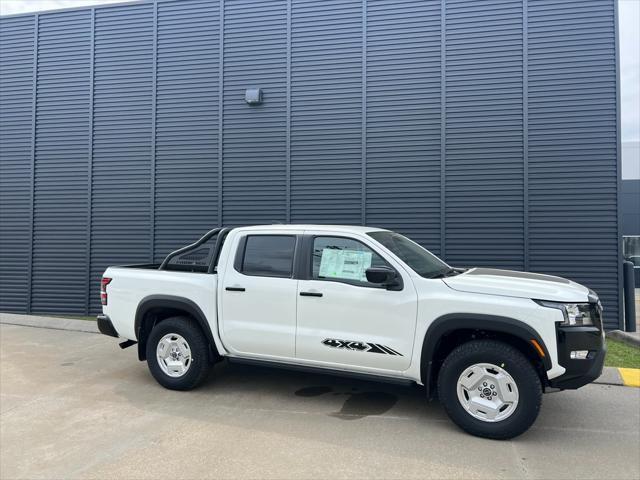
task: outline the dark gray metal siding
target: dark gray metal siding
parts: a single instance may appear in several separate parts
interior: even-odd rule
[[[154,29],[153,4],[95,9],[94,91],[92,152],[91,261],[90,299],[99,298],[99,279],[107,264],[150,262],[150,247],[152,240],[151,216],[152,170],[152,89],[154,81]]]
[[[158,8],[156,111],[155,173],[153,218],[155,237],[154,260],[159,261],[177,245],[187,245],[218,223],[218,123],[219,101],[218,95],[219,51],[219,4],[201,0],[184,6],[182,2],[159,3]]]
[[[523,7],[520,1],[499,1],[481,2],[448,0],[446,7],[446,99],[445,122],[446,176],[445,191],[446,259],[455,264],[487,264],[520,270],[524,268],[523,113]]]
[[[164,0],[1,18],[2,97],[0,310],[80,313],[98,310],[98,279],[107,264],[159,261],[168,251],[188,243],[212,226],[280,222],[370,224],[402,231],[455,265],[493,266],[560,274],[584,283],[602,294],[609,328],[619,323],[618,123],[614,0],[523,0],[272,0]],[[245,88],[263,88],[264,104],[250,107],[244,103]]]
[[[291,223],[305,222],[357,224],[361,222],[362,200],[362,57],[362,2],[358,0],[332,0],[324,2],[313,0],[297,0],[292,2],[291,23],[291,190]]]
[[[617,166],[616,97],[614,7],[611,2],[589,1],[569,3],[546,0],[529,3],[529,73],[528,82],[529,212],[530,270],[563,274],[594,289],[606,300],[609,325],[614,327],[619,286],[617,282],[621,260],[617,207],[617,180],[620,176]]]
[[[34,48],[37,24],[33,15],[2,19],[0,23],[0,311],[26,311],[29,307],[29,299],[32,216],[31,200],[32,190],[32,181],[34,110],[34,77],[35,73]]]
[[[366,210],[365,223],[372,225],[382,225],[405,233],[418,242],[429,247],[436,254],[440,254],[441,98],[441,1],[414,1],[378,0],[368,2],[366,29],[366,148],[365,152],[366,166]]]
[[[224,14],[223,137],[223,163],[222,220],[225,225],[233,225],[272,222],[284,222],[286,218],[286,174],[287,68],[287,2],[283,0],[226,0],[224,4]],[[261,87],[264,91],[264,104],[249,108],[244,101],[245,90],[249,87]]]
[[[72,313],[84,314],[86,299],[86,258],[85,253],[88,195],[88,166],[87,159],[89,138],[91,32],[90,25],[91,12],[87,10],[60,13],[55,16],[43,16],[39,17],[38,40],[36,106],[34,216],[31,294],[31,307],[34,312]]]

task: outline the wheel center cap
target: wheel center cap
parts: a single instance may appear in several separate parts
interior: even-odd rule
[[[178,378],[184,376],[190,368],[191,364],[190,352],[190,348],[184,337],[175,333],[169,333],[159,340],[156,350],[157,362],[164,374],[174,378]]]
[[[483,390],[483,394],[486,396],[490,396],[491,394],[492,393],[490,388],[484,388]]]

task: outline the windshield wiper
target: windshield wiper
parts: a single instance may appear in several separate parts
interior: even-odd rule
[[[441,278],[448,277],[454,275],[459,275],[465,272],[469,269],[467,268],[457,268],[449,267],[444,270],[440,270],[440,271],[427,278],[431,279],[432,278]]]
[[[454,274],[457,275],[464,272],[466,270],[462,269],[458,269],[450,267],[447,267],[449,268],[440,271],[431,276],[427,277],[431,279],[443,278]]]

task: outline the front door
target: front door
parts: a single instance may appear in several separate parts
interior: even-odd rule
[[[417,306],[417,296],[411,280],[402,267],[392,260],[388,260],[375,251],[375,243],[362,238],[358,239],[341,236],[323,235],[305,239],[311,247],[303,249],[308,252],[308,271],[298,283],[296,358],[339,368],[345,364],[356,370],[378,369],[396,372],[406,370],[410,365],[416,324]],[[384,266],[393,268],[402,279],[402,288],[395,291],[367,281],[365,274],[366,268]]]
[[[241,233],[231,246],[232,250],[237,252],[234,258],[230,258],[226,266],[220,293],[221,298],[220,325],[221,334],[224,344],[231,352],[248,356],[288,358],[294,358],[296,316],[297,280],[293,278],[294,255],[300,232],[257,233],[251,232]]]

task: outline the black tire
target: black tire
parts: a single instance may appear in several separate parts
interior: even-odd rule
[[[163,387],[173,390],[191,390],[203,382],[207,376],[211,366],[208,341],[197,323],[189,317],[172,317],[162,321],[154,326],[147,340],[146,349],[147,364],[152,375]],[[163,337],[169,334],[177,334],[183,337],[189,345],[191,356],[189,367],[184,375],[179,377],[172,377],[163,371],[156,354],[157,345]]]
[[[509,439],[524,433],[534,422],[538,416],[542,400],[542,388],[539,376],[529,360],[518,350],[500,341],[488,340],[474,340],[458,346],[446,357],[438,376],[438,390],[439,398],[451,420],[462,429],[475,436],[494,439]],[[515,382],[519,393],[518,403],[512,414],[503,420],[495,422],[488,422],[473,417],[463,406],[458,398],[458,380],[466,368],[478,363],[487,363],[499,366],[510,374]]]

